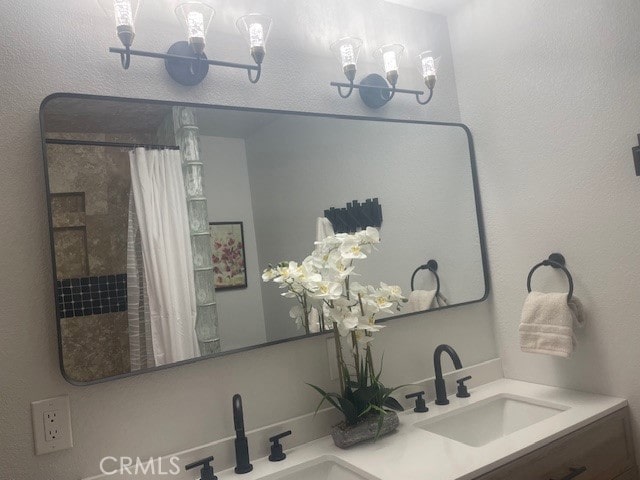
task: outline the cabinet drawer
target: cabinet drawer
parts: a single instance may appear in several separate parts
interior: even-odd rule
[[[625,477],[626,472],[635,467],[635,461],[627,407],[568,435],[489,473],[477,478],[477,480],[506,480],[510,479],[527,480],[560,480],[566,477],[572,472],[572,468],[587,468],[581,473],[576,472],[575,480],[613,480],[620,476],[620,480],[635,479],[635,476]]]

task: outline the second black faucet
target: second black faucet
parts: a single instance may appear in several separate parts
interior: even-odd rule
[[[459,357],[455,350],[450,345],[442,344],[435,348],[434,355],[435,383],[436,393],[436,398],[435,405],[445,405],[449,404],[449,400],[447,398],[446,387],[442,372],[441,359],[442,353],[445,352],[451,357],[456,370],[462,369],[463,367]]]
[[[236,462],[235,473],[240,474],[251,472],[253,469],[249,456],[248,443],[244,428],[244,421],[242,403],[242,399],[239,394],[235,394],[232,401],[233,405],[233,412],[234,426],[236,434],[235,444]]]

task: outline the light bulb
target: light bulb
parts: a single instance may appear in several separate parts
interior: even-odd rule
[[[397,74],[398,67],[398,63],[396,57],[396,53],[392,51],[388,51],[383,54],[384,69],[386,74],[395,71]]]
[[[116,27],[118,28],[123,27],[130,27],[132,31],[134,27],[134,20],[132,6],[130,0],[114,0],[114,7]]]
[[[380,59],[388,81],[393,86],[395,86],[397,82],[399,74],[398,73],[400,60],[404,51],[404,46],[400,44],[389,44],[381,47],[374,52],[374,57]]]
[[[203,54],[205,46],[205,39],[211,22],[215,12],[211,6],[204,2],[194,0],[191,0],[180,3],[175,10],[176,15],[185,28],[189,44],[197,55]]]
[[[343,69],[344,74],[350,82],[354,82],[356,71],[356,67],[360,49],[363,41],[355,37],[345,37],[333,43],[330,47],[331,51],[335,54]]]
[[[252,23],[249,27],[249,40],[251,48],[258,47],[264,47],[264,31],[262,25],[258,23]]]
[[[439,59],[435,59],[431,51],[426,51],[421,53],[418,57],[420,61],[420,70],[426,86],[430,89],[434,89],[437,79],[437,64],[439,61]]]
[[[199,12],[193,11],[188,13],[187,18],[188,37],[190,42],[192,42],[192,39],[204,39],[204,16]]]
[[[238,18],[236,25],[238,29],[245,39],[249,46],[251,55],[258,66],[261,65],[266,54],[266,44],[273,21],[269,16],[257,13],[252,13]]]
[[[141,1],[139,0],[98,0],[99,4],[106,16],[115,20],[116,31],[120,40],[125,47],[131,47],[135,34],[135,23]]]
[[[343,68],[351,65],[355,65],[356,61],[355,59],[356,57],[354,51],[353,45],[350,44],[340,45],[340,52],[342,64]]]

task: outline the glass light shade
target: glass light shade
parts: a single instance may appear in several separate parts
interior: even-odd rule
[[[331,44],[330,48],[339,60],[345,75],[350,81],[354,81],[358,57],[363,43],[362,40],[356,37],[345,37]]]
[[[204,50],[206,44],[205,39],[211,22],[215,13],[214,9],[207,3],[193,0],[180,3],[175,10],[176,15],[182,24],[187,34],[189,44],[197,54],[201,54]]]
[[[241,17],[236,21],[236,25],[239,31],[247,42],[250,48],[250,52],[254,60],[257,64],[261,64],[266,53],[266,45],[271,29],[273,22],[272,17],[258,13],[251,13]]]
[[[404,46],[400,44],[389,44],[381,47],[374,52],[374,58],[380,60],[386,74],[388,81],[394,86],[397,82],[399,65],[404,52]]]
[[[100,6],[107,16],[114,18],[117,34],[124,46],[131,46],[135,35],[135,23],[141,4],[141,0],[97,0]]]
[[[437,77],[437,72],[440,60],[441,57],[435,58],[432,51],[428,50],[423,52],[418,56],[419,62],[418,68],[424,80],[425,84],[429,89],[433,89],[436,83]]]

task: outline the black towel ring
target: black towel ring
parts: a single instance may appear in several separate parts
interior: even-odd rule
[[[530,294],[531,290],[531,281],[533,274],[539,267],[544,266],[550,266],[557,269],[561,269],[566,275],[569,283],[569,290],[567,300],[569,300],[572,298],[574,286],[572,277],[565,265],[566,263],[565,259],[563,255],[558,253],[552,253],[547,260],[545,260],[539,263],[532,268],[528,275],[527,282],[527,289]]]
[[[425,264],[418,267],[413,273],[411,277],[411,291],[414,291],[414,280],[417,273],[421,270],[428,270],[432,272],[435,277],[436,281],[436,298],[440,292],[440,280],[438,274],[437,275],[438,264],[436,260],[431,259]]]

